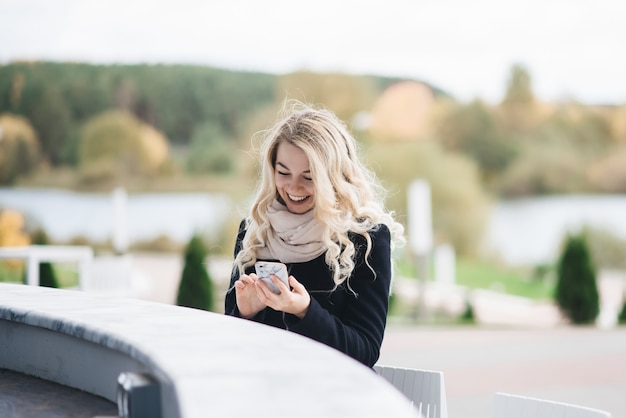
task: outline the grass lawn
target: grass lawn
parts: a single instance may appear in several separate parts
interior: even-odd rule
[[[542,278],[533,277],[532,269],[511,268],[484,261],[465,259],[456,259],[456,284],[472,289],[487,289],[537,300],[552,299],[554,290],[555,281],[549,274]],[[397,260],[397,273],[406,277],[416,277],[415,267],[406,260]],[[431,277],[435,276],[431,272]]]
[[[503,267],[481,261],[467,260],[457,260],[457,284],[471,288],[490,289],[513,295],[539,300],[552,299],[553,297],[555,282],[551,277],[541,278],[533,277],[532,271]]]

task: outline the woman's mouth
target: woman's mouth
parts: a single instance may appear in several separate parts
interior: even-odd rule
[[[287,194],[290,200],[296,203],[299,203],[307,199],[310,196],[297,196],[289,194]]]

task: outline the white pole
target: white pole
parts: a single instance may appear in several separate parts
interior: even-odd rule
[[[40,260],[37,254],[30,252],[27,259],[27,284],[31,286],[39,286],[39,270]]]
[[[454,248],[449,244],[443,244],[436,247],[434,253],[434,261],[436,282],[443,285],[454,285],[456,281],[455,256]]]
[[[433,244],[431,207],[431,193],[429,183],[420,179],[412,182],[409,187],[408,200],[409,204],[408,217],[409,241],[410,247],[414,255],[426,255],[430,254]]]
[[[410,248],[416,260],[417,271],[419,287],[418,296],[418,303],[416,314],[418,319],[422,319],[426,317],[425,301],[426,285],[429,275],[429,256],[432,250],[433,242],[431,211],[431,195],[429,183],[424,180],[419,179],[412,182],[409,187],[408,196],[408,218],[409,240]]]
[[[125,189],[121,187],[118,187],[113,190],[112,196],[113,204],[113,235],[112,240],[114,252],[117,254],[125,254],[128,248],[128,239],[126,217],[127,219],[127,195]]]

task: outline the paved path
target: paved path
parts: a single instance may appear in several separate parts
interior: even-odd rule
[[[610,411],[614,418],[626,418],[626,327],[607,330],[588,328],[561,327],[550,329],[521,329],[460,327],[448,328],[410,327],[391,324],[388,328],[382,348],[380,363],[390,365],[443,371],[446,385],[449,418],[493,418],[492,408],[493,394],[499,391],[575,404]]]

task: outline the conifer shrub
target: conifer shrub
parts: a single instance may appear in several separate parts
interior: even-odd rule
[[[464,311],[459,318],[459,322],[463,323],[464,324],[475,324],[476,320],[473,306],[469,298],[468,298],[465,303],[465,309]]]
[[[585,233],[580,233],[567,236],[557,267],[557,283],[555,297],[557,303],[562,313],[574,324],[585,324],[592,323],[599,314],[599,297],[596,279],[596,270],[587,243]]]
[[[60,288],[59,282],[57,279],[56,274],[51,263],[49,262],[41,262],[39,265],[39,285],[44,287]],[[45,231],[41,229],[37,229],[32,235],[32,240],[33,244],[38,245],[49,245],[49,239]]]
[[[206,247],[202,239],[195,234],[190,240],[185,249],[184,264],[181,280],[179,285],[176,303],[178,306],[182,306],[211,311],[213,310],[213,288],[211,279],[205,265],[205,261],[208,254]]]
[[[618,316],[618,323],[624,325],[626,325],[626,299],[625,297],[624,302],[621,311]]]

